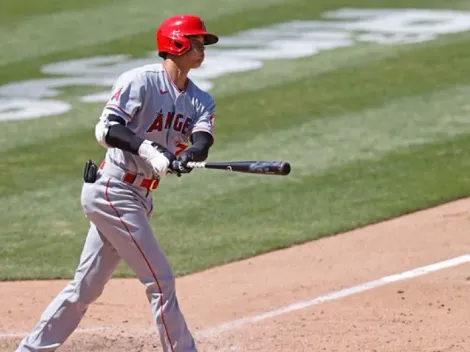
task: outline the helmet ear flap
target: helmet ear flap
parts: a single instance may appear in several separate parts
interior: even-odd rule
[[[188,38],[183,36],[181,37],[177,37],[167,36],[161,33],[158,37],[158,45],[160,49],[158,53],[164,53],[173,55],[178,56],[182,55],[188,51],[189,51],[191,46],[190,42]],[[159,56],[163,57],[162,55]]]
[[[190,50],[191,46],[191,44],[188,38],[184,36],[182,36],[174,39],[172,44],[175,51],[175,55],[182,55]]]
[[[183,55],[191,49],[191,43],[188,36],[195,35],[203,35],[205,45],[216,44],[219,38],[214,34],[208,33],[204,22],[200,17],[193,15],[178,15],[168,18],[162,22],[157,31],[156,37],[158,53],[165,53],[178,56]]]

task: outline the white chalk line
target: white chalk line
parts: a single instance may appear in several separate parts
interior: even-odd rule
[[[196,333],[195,336],[199,338],[208,338],[216,336],[224,332],[232,330],[271,318],[303,309],[326,302],[335,300],[373,289],[382,286],[392,283],[421,276],[430,273],[460,265],[465,263],[470,262],[470,254],[466,254],[461,256],[392,275],[344,289],[335,291],[307,300],[297,302],[293,304],[260,314],[248,317],[237,319]],[[73,333],[87,333],[116,330],[116,326],[98,326],[100,327],[80,328],[76,329]],[[7,332],[5,333],[0,333],[0,339],[5,338],[14,338],[26,336],[26,332]],[[148,331],[155,331],[153,329]]]
[[[443,261],[397,274],[383,277],[379,279],[348,288],[331,292],[327,294],[316,297],[312,299],[295,303],[278,309],[254,316],[242,318],[229,322],[220,325],[200,332],[200,337],[209,338],[227,331],[232,330],[247,325],[295,311],[307,308],[324,302],[331,301],[382,286],[390,283],[420,276],[433,272],[459,265],[470,261],[470,253],[459,257]]]

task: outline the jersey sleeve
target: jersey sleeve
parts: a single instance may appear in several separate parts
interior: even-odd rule
[[[210,98],[207,103],[203,104],[200,108],[198,112],[198,116],[196,120],[191,129],[190,134],[192,134],[196,132],[201,131],[207,132],[214,136],[214,131],[215,109],[215,104],[214,99]]]
[[[145,77],[141,74],[131,71],[123,74],[119,77],[112,88],[111,97],[105,105],[102,116],[106,116],[112,114],[119,116],[124,119],[127,124],[141,108],[144,102],[146,88]]]

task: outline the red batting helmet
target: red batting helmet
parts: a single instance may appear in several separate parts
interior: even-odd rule
[[[214,34],[207,32],[204,22],[198,16],[192,15],[178,15],[176,16],[170,17],[163,21],[157,31],[156,35],[157,47],[159,54],[165,53],[179,56],[189,51],[191,46],[188,36],[203,35],[204,37],[204,44],[207,45],[218,43],[218,37]]]

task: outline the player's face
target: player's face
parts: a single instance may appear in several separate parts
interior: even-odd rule
[[[191,50],[185,55],[186,57],[187,63],[190,68],[196,68],[200,67],[204,60],[205,56],[204,51],[205,51],[204,40],[204,36],[193,36],[189,38],[191,45]]]

